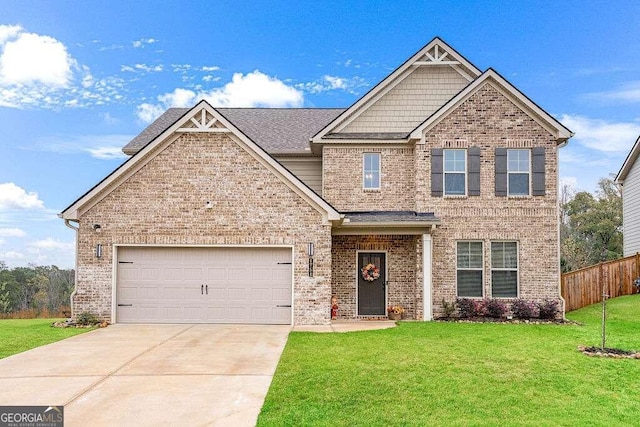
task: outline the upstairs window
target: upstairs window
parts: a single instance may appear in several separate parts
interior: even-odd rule
[[[443,152],[444,196],[462,196],[466,195],[466,174],[467,170],[466,159],[466,150],[462,149],[445,149]]]
[[[508,196],[530,196],[530,150],[526,149],[509,149],[507,152],[507,164],[508,186]]]
[[[379,153],[364,153],[363,158],[363,188],[366,190],[375,190],[380,189],[380,173],[381,157]]]

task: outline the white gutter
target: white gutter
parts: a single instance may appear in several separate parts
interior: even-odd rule
[[[74,318],[74,311],[73,300],[76,293],[77,276],[78,254],[78,239],[79,221],[77,220],[64,219],[65,226],[75,231],[76,253],[75,257],[74,280],[74,289],[70,295],[70,302],[71,318]],[[70,224],[71,221],[78,223],[78,228]]]

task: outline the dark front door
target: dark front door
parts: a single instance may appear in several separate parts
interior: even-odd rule
[[[385,293],[386,279],[385,275],[386,269],[386,258],[384,253],[371,253],[360,252],[358,256],[358,315],[385,315]],[[370,266],[366,273],[362,271],[368,266]]]

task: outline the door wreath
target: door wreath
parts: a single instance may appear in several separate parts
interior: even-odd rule
[[[363,267],[361,271],[362,276],[365,281],[372,282],[380,277],[380,273],[379,268],[375,266],[375,264],[370,263]]]

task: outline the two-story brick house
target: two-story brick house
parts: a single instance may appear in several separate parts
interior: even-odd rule
[[[215,108],[203,101],[188,109],[169,109],[123,149],[131,158],[59,215],[71,226],[77,225],[77,284],[72,299],[74,313],[89,311],[115,322],[179,322],[320,324],[329,322],[332,295],[338,298],[339,318],[385,317],[387,305],[404,305],[407,319],[429,320],[442,312],[442,300],[451,301],[458,296],[481,298],[559,299],[559,243],[557,206],[558,150],[573,134],[492,69],[482,72],[437,37],[347,109],[255,109]]]

